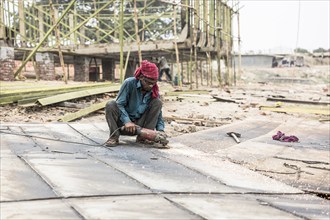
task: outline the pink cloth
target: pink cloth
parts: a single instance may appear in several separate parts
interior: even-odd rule
[[[285,133],[283,133],[280,131],[278,131],[277,134],[272,136],[273,140],[277,140],[283,142],[297,142],[300,140],[297,137],[292,135],[293,136],[285,136]]]
[[[141,74],[146,77],[151,79],[158,80],[158,69],[156,65],[146,60],[143,60],[140,67],[135,70],[134,76],[137,80]],[[152,98],[155,98],[159,97],[159,88],[157,84],[157,82],[152,88]]]

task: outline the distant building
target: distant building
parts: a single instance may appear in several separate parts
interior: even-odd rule
[[[296,66],[300,67],[304,66],[304,58],[305,57],[301,56],[282,54],[278,55],[260,54],[244,54],[246,55],[241,55],[241,67],[244,68],[253,68],[257,67],[261,68],[282,67],[291,67]],[[238,63],[238,55],[236,55],[234,59],[235,65],[236,67]]]
[[[241,66],[242,68],[257,67],[261,67],[268,68],[272,67],[272,64],[275,57],[274,55],[258,54],[251,54],[247,55],[241,55]],[[236,55],[234,59],[235,63],[236,67],[238,63],[238,56]]]
[[[311,56],[318,58],[329,58],[330,56],[330,52],[320,52],[316,53],[312,53],[314,54]]]

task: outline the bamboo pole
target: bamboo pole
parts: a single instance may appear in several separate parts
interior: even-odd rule
[[[241,42],[240,31],[240,27],[239,12],[237,14],[237,19],[238,35],[238,76],[236,77],[240,78],[241,76]]]
[[[230,68],[229,55],[230,37],[228,34],[229,32],[229,24],[228,20],[229,16],[229,12],[228,7],[225,7],[224,5],[224,18],[225,16],[224,23],[225,31],[227,34],[225,38],[226,44],[226,60],[225,58],[226,64],[226,72],[225,83],[226,85],[230,85]]]
[[[1,1],[0,4],[1,4],[0,7],[0,39],[4,39],[5,37],[5,28],[4,13],[4,1]]]
[[[59,57],[62,70],[63,74],[63,80],[67,85],[67,74],[64,65],[64,60],[61,48],[60,35],[59,31],[59,27],[57,25],[55,29],[56,42],[58,50]],[[56,20],[55,15],[54,9],[52,4],[52,0],[49,0],[50,13],[51,15],[52,21],[54,24]]]
[[[192,70],[192,63],[193,49],[194,48],[190,47],[190,54],[189,65],[189,69],[190,83],[190,88],[192,91],[193,87],[193,85],[192,81],[193,83]]]
[[[24,12],[24,2],[22,1],[18,1],[18,6],[19,22],[19,31],[20,35],[26,37],[25,23]],[[25,42],[23,41],[22,41],[23,39],[21,38],[21,45],[24,46],[25,46]]]
[[[207,44],[206,46],[210,45],[210,41],[209,26],[209,18],[208,14],[209,8],[208,0],[203,0],[204,14],[203,13],[204,21],[204,30],[206,34]],[[210,75],[209,66],[209,58],[208,53],[210,52],[206,52],[207,58],[208,58],[206,62],[206,67],[207,65],[206,72],[206,85],[209,86],[209,73]]]
[[[144,0],[143,16],[142,23],[143,21],[142,30],[143,30],[142,33],[142,41],[144,41],[145,37],[145,33],[144,29],[145,25],[145,18],[146,12],[145,8],[147,3],[147,0]]]
[[[42,45],[44,42],[48,37],[51,33],[57,26],[64,17],[69,11],[72,6],[73,6],[76,1],[77,0],[72,0],[71,2],[65,10],[61,16],[53,26],[48,31],[45,35],[44,37],[39,43],[31,52],[27,58],[17,70],[14,75],[14,78],[16,78],[18,74],[19,74],[26,64]]]
[[[123,4],[124,6],[124,0],[121,0],[120,3],[121,3],[120,8],[120,29],[119,33],[120,47],[120,83],[122,83],[124,79],[123,68],[123,45],[124,47],[123,36],[124,38],[123,33],[124,29],[123,24],[123,19],[124,9]]]
[[[138,15],[136,3],[136,0],[134,0],[134,11],[135,23],[135,27],[136,41],[138,48],[139,63],[141,66],[142,60],[142,55],[140,45],[139,29],[138,26]]]
[[[131,47],[132,46],[130,46],[126,56],[126,59],[124,68],[124,72],[126,72],[127,67],[130,55]]]
[[[95,32],[96,36],[96,40],[97,42],[100,37],[100,33],[99,29],[100,29],[98,26],[100,23],[101,22],[98,22],[96,27],[97,27],[96,34]],[[97,4],[96,0],[93,0],[94,7],[94,11],[97,11]],[[99,18],[99,14],[97,14],[96,17],[98,21],[101,20]]]
[[[222,87],[222,83],[221,68],[221,47],[220,43],[221,39],[221,22],[220,18],[221,10],[221,2],[219,1],[217,1],[216,8],[216,22],[217,26],[216,29],[217,33],[216,38],[217,58],[217,62],[218,66],[217,73],[219,87]]]
[[[194,3],[194,23],[193,32],[194,40],[193,38],[194,55],[194,68],[196,89],[198,89],[198,76],[197,69],[198,71],[197,58],[197,31],[199,20],[198,16],[198,12],[199,6],[198,8],[199,0],[195,0]]]
[[[182,89],[181,72],[180,68],[181,66],[180,67],[179,57],[179,53],[177,43],[177,39],[176,22],[176,11],[177,5],[174,5],[173,8],[173,18],[174,34],[174,38],[175,36],[174,42],[176,54],[176,59],[177,71],[177,75],[178,85],[180,89]]]

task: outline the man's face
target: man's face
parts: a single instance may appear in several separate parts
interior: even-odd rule
[[[150,91],[152,88],[157,82],[158,81],[150,78],[148,78],[142,75],[140,78],[142,85],[143,89],[146,91]]]

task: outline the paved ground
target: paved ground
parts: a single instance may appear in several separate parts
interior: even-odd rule
[[[269,139],[270,134],[285,125],[268,121],[248,121],[177,137],[170,140],[170,149],[157,149],[136,145],[133,137],[123,137],[119,146],[112,149],[101,146],[109,134],[105,123],[35,124],[1,124],[1,219],[329,219],[330,205],[329,201],[307,192],[304,187],[300,187],[294,183],[290,184],[268,175],[263,175],[246,167],[241,163],[258,164],[272,159],[270,164],[274,169],[278,168],[274,160],[281,158],[310,161],[311,157],[325,168],[319,173],[310,170],[298,173],[303,176],[307,171],[319,178],[323,175],[323,180],[317,179],[317,182],[324,192],[329,192],[329,148],[329,143],[324,132],[330,131],[325,127],[315,125],[314,130],[309,128],[309,140],[322,137],[317,148],[302,138],[301,142],[289,145]],[[237,144],[230,138],[226,136],[226,131],[234,129],[242,134],[242,143]],[[305,127],[301,127],[299,136],[304,135]],[[295,127],[311,125],[300,123]],[[299,155],[303,158],[293,158],[293,155]],[[295,149],[298,154],[290,154]],[[256,153],[251,155],[251,149]]]

